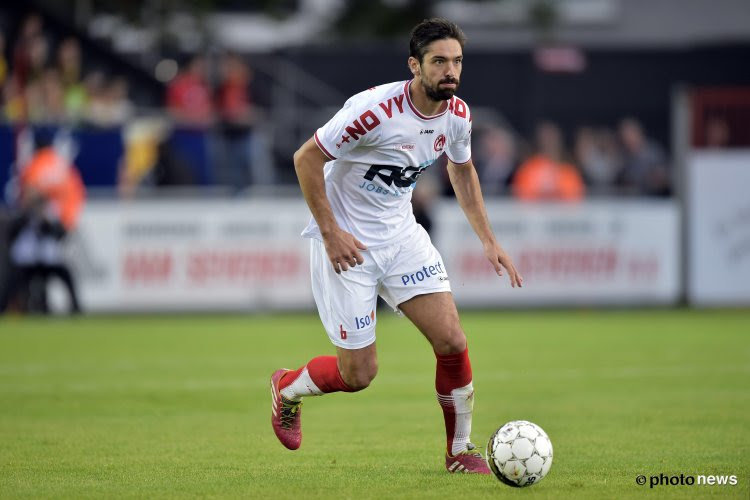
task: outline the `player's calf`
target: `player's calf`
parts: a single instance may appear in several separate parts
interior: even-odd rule
[[[377,357],[374,343],[364,348],[351,350],[339,349],[338,351],[337,370],[340,375],[341,381],[354,392],[363,390],[369,386],[376,376],[378,371]]]
[[[341,378],[349,388],[351,388],[352,392],[357,392],[366,389],[374,379],[377,373],[377,366],[359,367],[355,367],[349,370],[342,370],[341,374]]]

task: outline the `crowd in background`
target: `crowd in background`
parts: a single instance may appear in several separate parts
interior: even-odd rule
[[[109,61],[108,70],[99,69],[82,48],[92,40],[70,36],[52,36],[45,30],[42,16],[31,14],[21,22],[13,38],[8,40],[0,27],[0,167],[9,171],[0,173],[2,200],[0,204],[0,313],[6,310],[48,312],[47,282],[58,277],[68,290],[70,311],[80,312],[75,280],[64,258],[65,241],[74,233],[91,185],[116,187],[119,196],[130,197],[153,187],[191,186],[222,186],[239,192],[249,186],[265,186],[294,181],[291,153],[271,161],[260,110],[253,99],[253,72],[244,56],[228,53],[188,56],[165,78],[155,76],[164,83],[162,106],[157,109],[138,108],[131,97],[130,81],[115,70],[116,62]],[[619,122],[562,129],[554,120],[541,121],[531,130],[518,131],[511,123],[487,122],[478,112],[473,134],[473,158],[485,196],[512,198],[525,201],[575,202],[597,196],[666,197],[673,194],[673,174],[666,145],[654,141],[637,117],[622,117]],[[453,194],[446,169],[438,165],[421,176],[412,197],[414,214],[428,232],[432,228],[431,207],[437,196]],[[722,105],[707,114],[692,143],[700,147],[729,147],[747,144],[737,140],[740,119],[730,120]],[[84,167],[77,131],[94,129],[87,140],[101,143],[104,132],[116,138],[117,145],[106,166],[99,156]],[[88,185],[86,175],[97,169],[112,174]],[[148,75],[132,91],[137,94],[152,77]]]
[[[142,185],[163,186],[180,186],[196,184],[213,184],[240,190],[251,185],[272,185],[276,179],[271,161],[266,161],[261,153],[265,148],[254,131],[254,125],[258,118],[258,112],[252,99],[251,90],[252,72],[246,61],[239,55],[227,53],[219,56],[215,80],[211,78],[207,59],[199,54],[186,60],[175,76],[166,86],[164,105],[170,120],[148,120],[130,124],[129,145],[119,186],[121,194],[130,195]]]
[[[663,148],[647,136],[639,122],[632,118],[624,118],[615,130],[604,127],[581,127],[573,134],[571,147],[567,146],[562,131],[554,122],[546,121],[537,124],[533,141],[527,142],[505,127],[481,127],[475,134],[474,155],[484,193],[491,195],[511,195],[522,200],[544,200],[577,201],[588,195],[611,195],[666,196],[670,194],[670,176],[668,159]]]
[[[4,35],[0,32],[0,83],[2,89],[2,115],[7,121],[16,122],[86,124],[105,127],[122,124],[133,116],[134,107],[128,96],[128,82],[124,77],[107,75],[102,70],[94,70],[84,73],[80,42],[74,37],[64,38],[56,44],[52,44],[52,38],[44,32],[42,18],[37,15],[31,15],[24,20],[17,38],[10,43],[7,52]],[[11,55],[6,61],[6,53]]]
[[[255,161],[258,148],[253,131],[258,115],[251,93],[252,71],[242,56],[227,54],[219,56],[214,73],[210,73],[208,61],[202,55],[187,59],[166,87],[164,105],[170,120],[136,120],[133,104],[128,97],[128,82],[124,77],[108,75],[98,69],[85,72],[80,43],[73,37],[64,38],[54,45],[44,31],[42,18],[31,15],[23,21],[16,40],[5,50],[5,40],[0,32],[0,84],[2,88],[2,115],[7,122],[81,124],[100,127],[123,126],[126,147],[119,177],[119,193],[132,196],[142,185],[166,186],[171,185],[216,184],[241,188],[251,185],[272,185],[279,177],[273,170],[273,162]],[[625,118],[614,129],[601,127],[582,127],[567,137],[553,121],[538,123],[530,140],[508,128],[475,122],[474,156],[485,195],[510,195],[522,200],[552,200],[575,201],[590,195],[620,195],[665,196],[670,194],[670,168],[665,148],[648,138],[640,123],[635,118]],[[205,156],[212,172],[201,179],[193,162]],[[451,188],[444,177],[432,188],[438,192],[449,192]],[[198,147],[180,150],[175,144],[194,144]],[[721,123],[709,129],[720,138]]]

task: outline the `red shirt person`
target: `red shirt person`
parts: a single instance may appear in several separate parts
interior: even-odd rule
[[[179,124],[193,127],[202,128],[209,126],[213,121],[214,108],[212,98],[212,93],[206,78],[206,60],[200,56],[196,56],[188,64],[186,69],[182,71],[170,84],[167,89],[167,106],[170,113]]]

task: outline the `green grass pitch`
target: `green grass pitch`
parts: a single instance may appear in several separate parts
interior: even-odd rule
[[[0,318],[0,498],[226,497],[241,498],[705,498],[749,498],[750,490],[750,311],[627,310],[591,311],[466,312],[461,315],[472,357],[476,395],[473,441],[483,449],[489,434],[506,421],[523,418],[540,424],[550,435],[556,453],[550,474],[538,486],[512,490],[491,477],[453,476],[444,471],[442,415],[434,397],[434,358],[426,342],[408,321],[385,311],[379,316],[379,375],[367,391],[306,399],[303,415],[304,445],[296,452],[287,451],[276,440],[270,426],[269,374],[278,367],[297,367],[315,355],[333,353],[315,315],[86,317],[78,319]],[[737,486],[638,486],[635,477],[658,475],[737,475]]]

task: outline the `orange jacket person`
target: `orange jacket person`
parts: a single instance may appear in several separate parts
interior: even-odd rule
[[[536,138],[538,153],[525,161],[519,168],[512,181],[512,190],[517,199],[533,201],[546,200],[575,201],[583,198],[585,191],[584,182],[578,171],[573,165],[562,161],[563,153],[562,138],[559,128],[551,122],[543,122],[537,127]]]
[[[65,157],[60,154],[52,147],[44,147],[36,152],[28,164],[22,171],[19,177],[24,206],[36,202],[42,202],[44,212],[47,217],[51,216],[60,221],[67,231],[74,229],[78,221],[85,198],[85,188],[78,172]]]
[[[539,154],[531,157],[520,166],[513,183],[513,192],[518,199],[531,201],[550,200],[575,201],[583,198],[585,188],[580,175],[574,166],[568,163],[558,162],[547,156]]]

